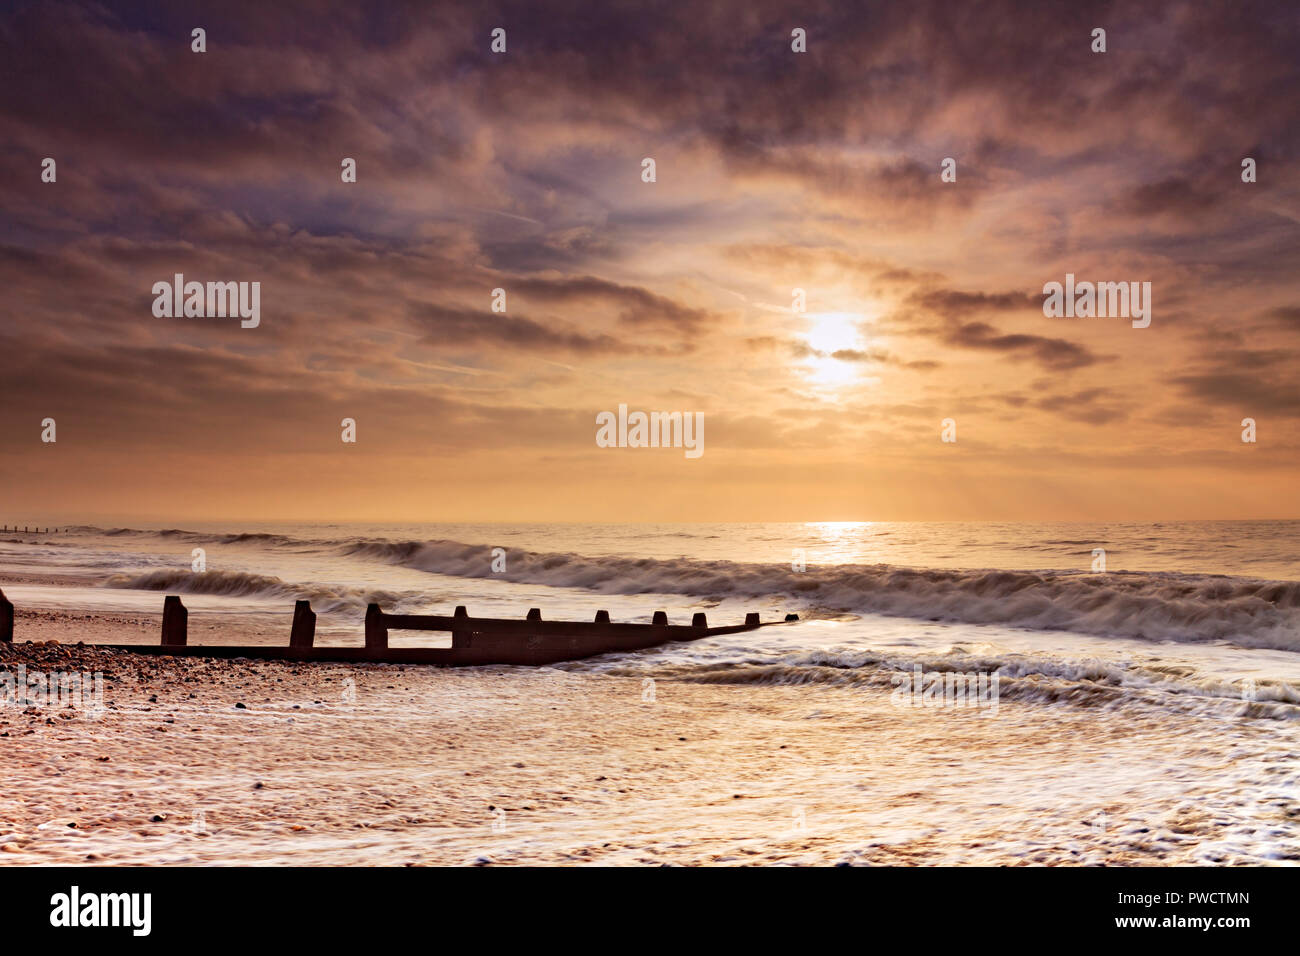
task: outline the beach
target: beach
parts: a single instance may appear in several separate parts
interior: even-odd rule
[[[563,864],[655,865],[1220,864],[1298,860],[1295,746],[1279,746],[1277,721],[1238,720],[1231,735],[1210,726],[1171,736],[1163,714],[1003,700],[994,714],[986,709],[899,707],[886,686],[786,685],[727,679],[654,679],[650,695],[644,677],[561,668],[438,668],[162,658],[76,647],[73,639],[120,622],[42,618],[46,644],[13,644],[0,650],[6,670],[102,672],[105,684],[103,712],[48,707],[0,708],[8,782],[0,802],[2,862],[120,865],[145,863],[448,865]]]
[[[1001,865],[1292,864],[1300,859],[1300,678],[1294,581],[1181,569],[1188,539],[1246,535],[1242,528],[1179,529],[1173,547],[1139,558],[1159,571],[1026,570],[1090,552],[1090,539],[1054,528],[963,532],[984,542],[947,556],[929,539],[960,540],[958,533],[900,527],[804,528],[807,569],[756,560],[791,544],[791,529],[628,528],[548,528],[508,542],[509,571],[490,572],[491,539],[470,528],[213,530],[68,528],[54,536],[0,542],[0,584],[16,607],[14,644],[0,644],[0,674],[15,691],[0,709],[0,740],[9,770],[0,802],[0,864],[733,865]],[[475,615],[513,617],[540,606],[548,620],[589,620],[596,609],[633,622],[664,608],[675,623],[705,611],[713,625],[799,613],[796,623],[540,667],[440,667],[156,657],[84,645],[158,643],[163,594],[179,593],[189,609],[189,644],[287,645],[293,600],[312,600],[320,645],[360,645],[367,602],[408,613],[444,613],[464,602]],[[1287,528],[1253,548],[1257,571],[1285,570]],[[929,567],[863,563],[864,551],[885,546],[898,558],[925,550]],[[438,632],[393,632],[393,646],[448,643]],[[1106,539],[1119,562],[1138,560],[1113,528]],[[82,696],[52,698],[47,688],[73,676]],[[194,547],[206,552],[207,570],[189,566]]]
[[[1127,928],[1234,928],[1273,914],[1247,909],[1252,873],[1102,873],[1061,867],[1290,867],[1300,862],[1300,299],[1298,295],[1300,3],[715,3],[155,4],[5,3],[0,347],[11,359],[0,380],[0,862],[40,905],[11,904],[51,931],[105,928],[154,892],[159,938],[192,940],[205,921],[266,946],[259,909],[284,933],[376,930],[368,918],[290,920],[330,896],[383,900],[383,928],[423,927],[429,879],[339,866],[1054,866],[1056,873],[875,875],[783,909],[875,909],[897,924],[999,914],[1019,939]],[[57,865],[205,867],[144,873],[62,874]],[[327,889],[255,865],[329,866]]]

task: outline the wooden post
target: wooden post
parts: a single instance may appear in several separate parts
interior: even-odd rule
[[[748,627],[757,627],[760,623],[760,617],[758,612],[751,612],[746,614],[745,625]]]
[[[0,590],[0,643],[11,643],[13,638],[15,609],[13,605]]]
[[[526,620],[531,621],[541,621],[541,611],[537,608],[532,608],[527,612]]]
[[[367,610],[365,624],[365,645],[368,650],[386,650],[388,646],[388,631],[384,618],[384,614],[377,603],[369,603]]]
[[[295,604],[295,608],[291,632],[290,647],[298,647],[311,648],[314,643],[314,635],[316,623],[316,614],[312,611],[308,600],[298,600]]]
[[[668,622],[666,612],[662,611],[655,611],[653,617],[652,624],[656,626],[667,626]]]
[[[692,623],[692,627],[701,628],[707,628],[707,620],[705,612],[696,612],[693,616]]]
[[[595,623],[608,624],[610,623],[610,618],[608,610],[597,610],[595,618]]]
[[[452,648],[470,647],[472,642],[472,633],[468,625],[468,614],[465,606],[456,606],[453,617],[464,626],[458,627],[453,627],[452,636]]]
[[[183,605],[179,596],[173,595],[165,596],[162,626],[162,633],[161,644],[169,646],[183,646],[187,644],[187,610]]]

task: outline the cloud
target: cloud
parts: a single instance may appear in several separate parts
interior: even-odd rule
[[[843,361],[854,362],[865,362],[896,366],[908,369],[925,371],[934,370],[942,367],[942,363],[932,360],[907,360],[882,349],[859,350],[855,349],[842,349],[831,352],[829,357]]]
[[[1126,419],[1131,411],[1122,403],[1121,398],[1108,388],[1090,388],[1067,393],[1052,395],[1034,401],[1034,407],[1044,411],[1053,412],[1069,419],[1095,425],[1103,425]]]
[[[915,293],[911,301],[921,307],[948,318],[953,318],[986,311],[1007,312],[1023,309],[1041,310],[1042,296],[1015,292],[988,293],[959,291],[948,289],[937,289]]]
[[[1096,355],[1084,346],[1062,339],[1022,333],[1002,333],[986,322],[956,323],[946,329],[942,336],[944,343],[957,348],[1002,352],[1014,358],[1031,358],[1049,370],[1066,371],[1085,367],[1107,360]]]
[[[1121,203],[1121,208],[1129,214],[1140,217],[1168,213],[1185,217],[1200,216],[1226,199],[1228,195],[1227,188],[1211,180],[1195,183],[1186,178],[1174,176],[1157,182],[1142,184],[1131,188]],[[1221,176],[1219,182],[1233,182],[1233,178]]]
[[[625,285],[592,276],[572,276],[559,278],[532,277],[513,280],[509,283],[510,291],[522,296],[528,301],[535,300],[546,304],[569,303],[576,301],[605,303],[615,308],[620,322],[639,327],[655,326],[682,332],[697,331],[712,319],[707,310],[685,306],[669,298],[639,287]]]
[[[62,432],[141,468],[159,444],[209,458],[214,473],[240,448],[291,459],[300,447],[333,448],[336,413],[349,408],[375,450],[428,445],[470,451],[589,447],[590,410],[628,400],[708,407],[712,438],[763,451],[750,465],[778,469],[781,449],[795,446],[809,469],[868,438],[901,450],[936,411],[988,415],[980,440],[1014,455],[1020,432],[1050,431],[1055,449],[1084,457],[1109,453],[1108,440],[1155,464],[1165,457],[1147,404],[1203,417],[1226,405],[1252,414],[1296,417],[1294,262],[1300,251],[1299,127],[1286,91],[1300,86],[1295,4],[1250,0],[1227,8],[1169,0],[1103,11],[1111,48],[1103,57],[1088,50],[1098,8],[1029,2],[872,4],[725,0],[721,4],[585,5],[502,0],[487,17],[480,6],[275,4],[235,0],[204,11],[209,53],[189,52],[193,13],[185,4],[141,7],[74,2],[10,5],[0,16],[7,96],[0,98],[0,198],[7,224],[0,252],[0,344],[20,360],[0,380],[9,459],[36,476],[14,494],[45,488],[29,423],[56,412]],[[1118,325],[1045,322],[1038,288],[1063,274],[1154,279],[1157,313],[1150,333],[1117,341]],[[264,321],[255,332],[217,321],[154,319],[149,288],[178,271],[201,280],[261,281]],[[841,348],[815,349],[789,303],[793,287],[805,289],[810,312],[852,315],[861,335]],[[508,28],[509,54],[489,53],[488,29]],[[1259,160],[1260,182],[1239,182],[1243,155]],[[834,389],[810,380],[809,366],[842,374]],[[807,55],[788,47],[795,22],[808,30]],[[58,159],[58,183],[40,182],[43,157]],[[358,182],[340,182],[342,157],[358,160]],[[658,182],[640,182],[643,157],[657,159]],[[507,289],[507,313],[489,311],[494,287]],[[957,182],[939,180],[943,158],[957,159]],[[1061,488],[1086,477],[1043,469]],[[911,481],[879,492],[906,499]],[[697,500],[728,501],[720,484]]]
[[[1233,350],[1224,352],[1202,367],[1172,376],[1170,382],[1181,389],[1185,395],[1231,413],[1260,418],[1268,416],[1300,417],[1300,387],[1293,373],[1297,357],[1294,350]]]
[[[589,335],[577,331],[548,327],[527,318],[478,310],[461,309],[425,303],[412,303],[408,312],[416,325],[426,333],[424,342],[448,345],[483,344],[532,350],[563,351],[578,353],[621,352],[628,348],[627,344],[606,335]]]

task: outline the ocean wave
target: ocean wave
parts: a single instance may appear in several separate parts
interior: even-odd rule
[[[490,546],[449,540],[400,540],[360,537],[326,540],[298,539],[282,535],[264,535],[259,543],[319,549],[340,556],[379,561],[439,575],[579,589],[608,594],[680,594],[703,600],[746,599],[782,599],[817,614],[874,613],[932,621],[1069,631],[1094,635],[1183,642],[1229,641],[1245,646],[1300,651],[1300,583],[1181,572],[1106,572],[932,569],[860,564],[828,565],[794,573],[788,565],[726,561],[508,550],[506,572],[493,572]],[[248,540],[246,535],[206,535],[173,529],[162,533],[218,542]],[[115,528],[112,533],[159,534]]]
[[[103,529],[92,526],[73,526],[64,530],[70,533],[86,533],[109,537],[154,537],[196,543],[219,544],[239,544],[243,543],[276,545],[317,544],[321,542],[295,538],[281,534],[262,532],[214,533],[174,528],[158,530],[145,530],[121,527],[108,529]]]
[[[373,589],[363,589],[329,585],[288,583],[277,577],[238,571],[215,570],[200,572],[172,569],[161,569],[137,575],[117,574],[109,578],[103,586],[114,588],[162,591],[223,596],[278,598],[293,600],[310,599],[314,610],[324,612],[347,610],[363,610],[372,601],[390,609],[412,598],[425,599],[426,595],[416,595]]]
[[[720,600],[782,597],[800,600],[812,609],[838,613],[875,613],[953,623],[988,624],[1134,638],[1191,642],[1230,641],[1250,646],[1300,650],[1300,583],[1172,572],[1083,572],[917,569],[878,565],[838,565],[795,572],[782,565],[511,551],[506,573],[492,574],[488,547],[448,541],[365,541],[344,547],[347,554],[376,558],[418,570],[461,577],[499,577],[503,580],[620,594],[665,593]]]
[[[924,675],[984,675],[986,688],[990,688],[992,675],[997,674],[997,702],[1015,701],[1103,708],[1138,705],[1195,714],[1287,720],[1300,720],[1300,689],[1284,681],[1264,680],[1247,685],[1193,672],[1174,672],[1168,668],[1093,660],[1070,660],[1015,654],[998,656],[961,654],[909,656],[872,651],[820,650],[782,655],[775,659],[660,662],[651,657],[602,668],[609,675],[720,685],[820,685],[906,694],[904,678],[919,668]],[[993,694],[985,700],[974,706],[988,706]],[[911,705],[905,695],[900,702]]]

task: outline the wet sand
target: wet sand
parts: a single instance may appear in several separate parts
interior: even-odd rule
[[[120,639],[124,626],[157,635],[157,622],[140,616],[33,613],[20,619],[20,637],[61,643],[0,645],[0,671],[102,671],[104,709],[0,706],[6,785],[0,793],[0,863],[545,864],[1118,864],[1258,862],[1260,827],[1276,827],[1275,861],[1300,859],[1295,837],[1295,760],[1269,740],[1279,721],[1244,721],[1234,734],[1171,734],[1160,716],[1004,701],[995,712],[897,707],[884,689],[655,681],[568,669],[458,669],[157,658],[71,646],[78,640]]]

